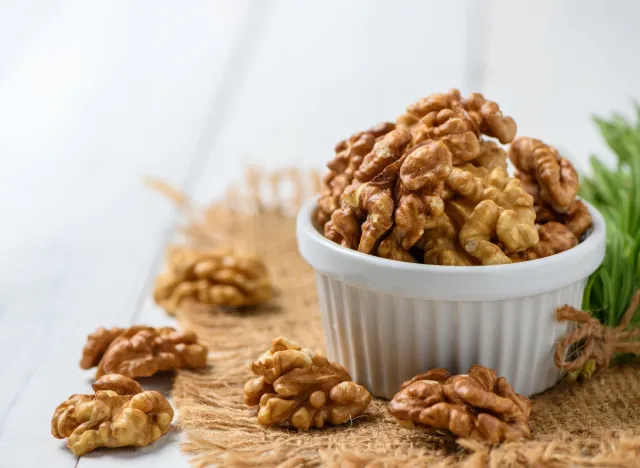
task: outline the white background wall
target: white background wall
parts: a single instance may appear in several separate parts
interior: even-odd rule
[[[520,131],[556,143],[583,166],[589,152],[603,150],[589,115],[629,109],[630,98],[640,96],[640,66],[637,49],[640,44],[640,2],[633,0],[564,0],[397,1],[193,0],[186,2],[157,1],[5,0],[0,3],[0,157],[13,162],[12,170],[31,173],[21,184],[24,192],[30,184],[47,183],[33,174],[42,165],[73,165],[79,178],[87,173],[87,161],[98,160],[104,171],[132,173],[126,163],[133,154],[153,154],[144,170],[160,172],[166,160],[191,157],[198,152],[190,177],[202,180],[202,171],[212,166],[223,181],[247,161],[272,166],[296,164],[320,167],[330,157],[335,141],[382,119],[391,119],[416,97],[457,86],[468,92],[478,90],[499,102],[518,122]],[[202,196],[212,192],[203,187]]]
[[[0,357],[0,466],[77,466],[75,457],[48,433],[51,411],[69,394],[89,391],[92,373],[79,371],[76,364],[86,335],[98,326],[164,323],[169,319],[149,301],[149,292],[175,221],[173,209],[141,185],[143,174],[166,178],[202,199],[217,197],[248,161],[272,168],[286,166],[321,167],[332,155],[335,142],[364,127],[395,116],[415,98],[452,87],[484,92],[517,120],[521,132],[561,146],[582,167],[591,151],[603,153],[603,147],[590,121],[590,114],[629,110],[630,97],[640,98],[639,28],[640,4],[637,0],[470,0],[464,1],[268,0],[0,0]],[[123,457],[136,466],[173,466],[182,458],[173,439],[166,438],[164,448],[150,447],[134,457],[124,450],[83,457],[79,466],[111,466]]]

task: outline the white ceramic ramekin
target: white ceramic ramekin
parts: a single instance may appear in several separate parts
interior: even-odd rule
[[[494,369],[508,380],[517,392],[529,396],[553,386],[561,376],[553,361],[554,344],[567,332],[568,324],[555,322],[554,309],[565,304],[580,307],[587,278],[603,261],[605,249],[605,225],[601,214],[588,204],[595,225],[588,237],[573,249],[545,259],[508,265],[463,267],[414,264],[384,259],[345,248],[323,237],[312,223],[312,213],[316,205],[316,198],[303,205],[297,217],[297,236],[300,253],[316,271],[319,302],[322,316],[328,357],[344,365],[358,383],[367,387],[374,395],[391,399],[403,381],[429,368],[446,367],[453,373],[465,373],[473,364],[480,364]]]

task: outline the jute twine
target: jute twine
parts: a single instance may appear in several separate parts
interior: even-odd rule
[[[606,326],[586,312],[566,305],[556,310],[556,317],[558,321],[572,321],[580,326],[570,332],[557,344],[554,355],[554,359],[557,366],[569,372],[582,369],[587,361],[594,359],[597,371],[608,368],[614,356],[621,353],[640,354],[640,329],[626,330],[630,323],[640,304],[640,289],[634,296],[620,323],[617,327],[610,327]],[[570,350],[575,347],[577,351],[572,357]]]
[[[533,438],[527,441],[508,443],[492,448],[474,441],[456,440],[449,434],[401,428],[387,412],[387,401],[374,399],[365,414],[346,425],[301,433],[285,428],[265,428],[256,423],[256,410],[242,405],[242,386],[250,376],[248,364],[270,346],[272,338],[283,335],[307,347],[323,348],[323,336],[316,296],[314,272],[298,255],[295,240],[295,221],[290,215],[304,195],[294,190],[272,192],[273,187],[303,176],[290,172],[264,178],[254,171],[250,186],[250,200],[234,198],[204,209],[190,219],[184,230],[189,240],[200,244],[215,242],[207,233],[215,233],[226,242],[253,249],[264,257],[278,290],[278,297],[268,306],[240,312],[213,310],[191,305],[177,314],[182,327],[194,330],[211,351],[208,369],[178,372],[173,391],[179,414],[179,423],[187,438],[182,449],[196,466],[212,465],[242,467],[343,466],[347,467],[426,466],[465,466],[470,467],[529,466],[544,467],[587,466],[640,467],[640,364],[636,361],[604,371],[582,384],[562,384],[534,398],[531,425]],[[316,184],[293,180],[293,187],[312,187]],[[262,193],[272,194],[272,203],[266,203]]]

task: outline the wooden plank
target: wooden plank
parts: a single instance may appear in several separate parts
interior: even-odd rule
[[[0,175],[0,210],[3,214],[0,283],[0,354],[10,357],[0,371],[0,466],[76,466],[77,458],[49,434],[49,421],[55,406],[72,393],[89,391],[93,373],[76,367],[86,335],[98,326],[125,325],[137,316],[148,287],[153,264],[170,230],[173,208],[141,185],[141,176],[150,174],[181,182],[187,175],[219,79],[246,12],[247,2],[222,2],[191,2],[177,10],[172,1],[155,2],[152,10],[143,2],[72,3],[45,32],[30,44],[0,85],[0,150],[4,167]],[[173,436],[162,442],[160,450],[142,449],[143,457],[131,459],[147,467],[167,462],[173,466],[180,459]],[[119,455],[83,457],[81,467],[115,462]]]
[[[150,446],[137,449],[129,448],[114,450],[92,452],[82,457],[79,464],[80,468],[90,468],[111,467],[120,463],[126,463],[127,467],[136,468],[189,467],[188,460],[180,451],[180,444],[185,437],[174,426],[171,431],[156,443]],[[134,322],[155,326],[177,326],[176,320],[165,313],[162,309],[155,305],[149,295],[145,294],[138,316]],[[172,388],[172,375],[165,374],[139,380],[144,389],[159,391],[169,398],[169,401],[173,404],[170,393]]]

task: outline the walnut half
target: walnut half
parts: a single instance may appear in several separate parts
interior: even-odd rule
[[[272,298],[273,291],[265,265],[258,257],[241,252],[227,249],[201,249],[188,246],[176,246],[169,250],[167,257],[167,270],[157,277],[153,296],[154,300],[170,314],[174,315],[183,303],[192,302],[214,306],[233,307],[241,307],[254,306],[265,302]]]
[[[122,375],[110,375],[96,381],[94,385],[95,394],[74,394],[56,408],[51,421],[51,432],[54,437],[60,439],[67,438],[67,445],[74,454],[79,456],[101,447],[147,446],[168,432],[174,413],[170,403],[157,391],[143,391],[136,382]]]
[[[252,373],[257,376],[247,381],[244,387],[244,403],[249,406],[259,405],[258,423],[267,426],[285,424],[289,423],[298,430],[307,430],[311,427],[322,428],[326,422],[335,425],[342,424],[362,414],[371,401],[371,395],[365,388],[352,381],[347,371],[337,363],[331,362],[324,356],[304,348],[280,336],[272,341],[272,348],[250,365]]]
[[[503,376],[498,378],[495,371],[475,364],[467,374],[451,376],[446,369],[435,369],[419,375],[404,383],[401,390],[395,395],[389,406],[390,413],[405,427],[413,427],[417,424],[423,426],[448,430],[458,437],[466,437],[495,444],[530,437],[529,420],[531,409],[531,402],[526,397],[516,394]]]
[[[132,378],[151,376],[157,372],[171,370],[179,368],[197,368],[206,366],[207,348],[197,342],[197,336],[192,332],[180,332],[171,327],[151,327],[138,325],[125,329],[116,328],[108,329],[100,328],[90,335],[84,347],[80,367],[86,369],[98,366],[97,374],[98,378],[106,374],[120,374]]]

